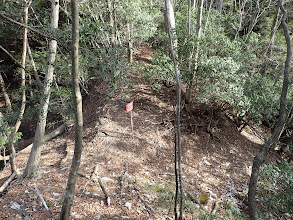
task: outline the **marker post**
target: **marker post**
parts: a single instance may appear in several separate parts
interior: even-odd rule
[[[132,101],[126,105],[126,112],[130,112],[131,124],[131,129],[133,135],[133,122],[132,115],[133,105],[133,101]]]

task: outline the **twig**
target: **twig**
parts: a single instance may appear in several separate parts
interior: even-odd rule
[[[10,176],[3,184],[0,188],[0,193],[1,193],[6,189],[10,182],[11,183],[17,175],[16,171],[15,173],[14,171]]]
[[[12,54],[3,47],[0,45],[0,49],[6,53],[14,62],[15,64],[21,68],[26,69],[21,65],[23,64],[20,64]]]
[[[213,210],[212,208],[211,214],[215,214],[217,210],[218,206],[218,201],[215,201],[213,205]]]
[[[46,37],[50,39],[57,40],[56,38],[45,34],[37,30],[30,26],[23,24],[12,19],[8,17],[2,13],[0,13],[0,17],[1,17],[10,22],[26,28],[39,34],[42,36]]]
[[[48,212],[49,209],[45,201],[39,191],[36,185],[35,188],[36,192],[40,199],[43,205]]]

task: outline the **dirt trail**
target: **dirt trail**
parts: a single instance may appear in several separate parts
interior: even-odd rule
[[[174,189],[173,161],[174,133],[173,129],[174,117],[174,106],[176,102],[176,92],[175,87],[163,88],[158,92],[153,91],[142,76],[129,76],[129,80],[135,88],[125,88],[125,96],[121,96],[119,91],[111,98],[107,98],[106,89],[101,85],[94,86],[91,90],[89,96],[84,99],[84,147],[80,170],[82,174],[90,176],[96,166],[100,175],[103,179],[111,196],[111,204],[107,207],[103,192],[98,185],[90,181],[83,176],[79,176],[76,189],[76,195],[72,209],[72,218],[80,219],[167,219],[168,214],[172,219],[171,194]],[[195,197],[201,194],[208,194],[210,198],[206,209],[211,210],[215,200],[219,205],[217,211],[221,212],[227,203],[232,202],[240,208],[246,207],[241,202],[237,200],[235,194],[246,193],[253,156],[259,148],[260,141],[248,127],[240,134],[234,124],[223,115],[217,115],[211,120],[212,109],[202,105],[196,107],[192,113],[182,112],[182,162],[184,190]],[[30,216],[34,219],[57,219],[60,211],[74,148],[74,130],[71,129],[63,135],[45,144],[40,163],[41,176],[37,179],[21,182],[17,181],[13,182],[4,195],[0,195],[0,219],[21,219],[21,214]],[[134,99],[134,109],[133,114],[134,130],[131,134],[130,120],[129,116],[125,111],[125,103]],[[24,169],[30,152],[25,152],[17,158],[17,167]],[[43,208],[34,190],[34,186],[38,187],[49,207],[49,212]],[[125,164],[129,165],[122,195],[120,180],[125,170]],[[10,168],[6,167],[0,174],[0,184],[9,176]],[[193,209],[187,207],[185,211],[185,219],[192,219]],[[215,135],[210,135],[207,130],[209,124],[216,125]],[[18,210],[10,207],[17,204],[21,205]]]

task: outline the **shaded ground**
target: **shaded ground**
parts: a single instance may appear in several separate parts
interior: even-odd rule
[[[100,85],[94,86],[84,101],[84,147],[80,170],[85,175],[90,176],[97,165],[100,176],[104,178],[108,190],[111,195],[111,205],[107,206],[101,188],[81,175],[78,178],[74,203],[71,210],[73,219],[173,219],[172,196],[174,189],[174,154],[174,132],[173,128],[174,120],[174,106],[176,102],[176,92],[175,87],[163,88],[158,92],[153,91],[142,76],[129,76],[130,81],[135,87],[131,89],[125,87],[125,97],[119,91],[111,98],[107,98],[106,86]],[[216,112],[207,106],[195,106],[190,113],[183,111],[182,116],[182,158],[183,186],[185,191],[195,197],[204,194],[210,195],[206,208],[210,212],[217,201],[217,207],[216,212],[221,214],[228,203],[233,203],[236,209],[246,210],[246,206],[238,199],[239,195],[246,194],[253,156],[257,152],[262,141],[247,126],[241,134],[232,122],[227,118],[223,112]],[[41,175],[38,179],[13,182],[5,193],[0,196],[0,219],[21,219],[21,215],[30,216],[34,219],[58,219],[62,203],[62,195],[64,194],[74,148],[74,131],[72,127],[67,133],[44,144],[40,165]],[[132,134],[129,114],[125,112],[125,103],[134,100],[134,109],[133,113],[134,129]],[[29,155],[28,150],[17,156],[17,166],[23,171]],[[197,219],[195,205],[185,207],[184,214],[184,219]],[[49,212],[43,208],[35,192],[36,185],[49,206]],[[0,174],[0,185],[11,174],[9,165]],[[128,167],[127,177],[121,194],[121,177],[125,171],[126,163]],[[12,209],[12,203],[21,205],[20,209]],[[211,127],[213,132],[208,132]]]

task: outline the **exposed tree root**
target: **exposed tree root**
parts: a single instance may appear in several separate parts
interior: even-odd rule
[[[6,180],[0,188],[0,193],[2,193],[7,187],[15,178],[17,175],[17,173],[15,172],[13,172],[10,177]]]

